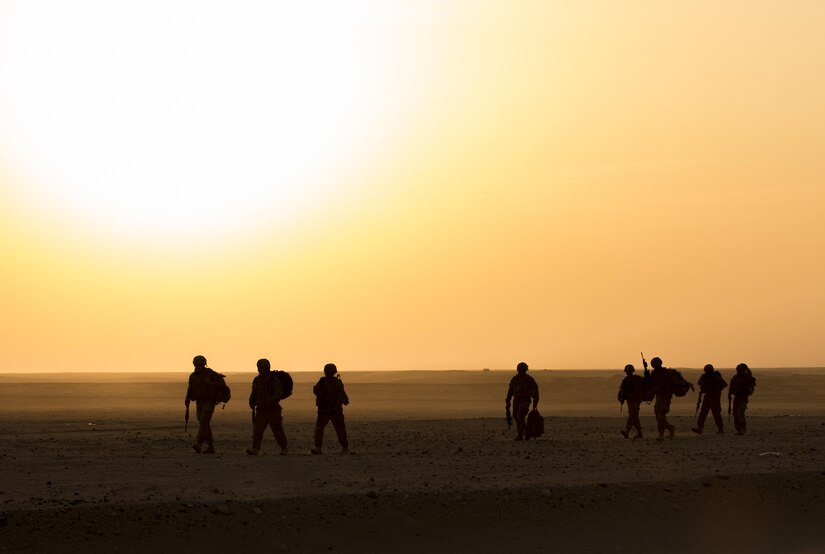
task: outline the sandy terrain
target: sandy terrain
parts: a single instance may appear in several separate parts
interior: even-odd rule
[[[245,399],[252,375],[229,375],[234,400],[213,419],[217,456],[196,455],[190,448],[196,421],[183,433],[183,375],[50,377],[0,376],[0,551],[53,552],[224,552],[236,548],[289,552],[498,552],[515,547],[527,552],[825,552],[825,372],[757,372],[758,386],[750,408],[750,435],[695,435],[689,431],[696,398],[693,394],[674,402],[675,441],[654,441],[652,407],[643,404],[642,420],[650,439],[626,441],[617,432],[624,422],[614,397],[621,373],[537,372],[548,435],[537,441],[515,443],[503,420],[503,397],[510,372],[343,374],[352,403],[346,412],[353,456],[337,456],[333,430],[328,428],[325,456],[310,456],[314,415],[309,389],[317,374],[296,375],[296,394],[284,402],[285,426],[292,454],[281,457],[271,436],[265,438],[263,456],[246,457],[251,431]]]

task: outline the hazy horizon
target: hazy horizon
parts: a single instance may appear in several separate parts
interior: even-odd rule
[[[192,370],[165,370],[131,371],[127,370],[69,371],[23,371],[1,370],[0,379],[6,376],[23,377],[69,376],[76,377],[112,375],[120,377],[125,376],[146,377],[147,379],[154,375],[175,376],[184,379],[190,374]],[[394,375],[427,373],[432,374],[471,373],[516,374],[515,369],[495,368],[467,369],[390,369],[347,370],[339,373],[345,381],[349,375],[361,376],[375,374],[390,374]],[[529,370],[531,374],[556,372],[563,373],[614,373],[618,376],[624,375],[623,368],[533,368]],[[795,367],[785,366],[775,367],[750,367],[757,375],[761,372],[816,372],[825,371],[825,366]],[[315,378],[323,375],[323,370],[292,370],[288,368],[273,368],[273,370],[284,370],[291,374],[298,375],[302,378],[309,376]],[[229,370],[215,369],[220,373],[229,376],[247,376],[254,377],[257,373],[256,369],[244,370]],[[677,370],[700,373],[703,367],[672,367]],[[735,373],[735,367],[714,366],[718,371]],[[636,369],[641,373],[641,366]]]
[[[297,2],[241,0],[231,5],[175,0],[162,4],[0,0],[0,336],[0,362],[16,371],[185,370],[199,353],[218,369],[253,367],[258,356],[296,372],[319,369],[328,361],[361,370],[511,367],[608,368],[659,354],[667,366],[825,367],[825,158],[825,64],[825,2],[645,1],[630,4],[599,0],[572,3],[494,0]]]

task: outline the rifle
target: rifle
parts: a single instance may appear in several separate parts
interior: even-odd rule
[[[729,402],[728,403],[728,420],[730,423],[731,415],[731,395],[729,395],[728,398]]]
[[[645,359],[643,352],[641,352],[642,361],[644,370],[647,371],[648,367],[648,364],[646,360]]]
[[[185,432],[188,432],[188,423],[190,416],[189,407],[188,403],[186,406],[185,415]]]
[[[251,417],[253,425],[254,427],[256,420],[256,408],[253,407],[251,410]]]
[[[510,430],[512,425],[512,417],[511,413],[510,408],[508,405],[506,408],[506,413],[505,420],[508,425],[508,430]]]
[[[700,408],[703,393],[700,390],[700,392],[697,399],[696,408],[694,416],[696,417]]]

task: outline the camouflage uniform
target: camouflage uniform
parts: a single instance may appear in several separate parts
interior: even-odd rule
[[[285,453],[287,449],[287,439],[283,428],[282,409],[279,403],[282,392],[282,387],[278,378],[271,371],[265,374],[256,376],[252,383],[252,389],[249,399],[249,406],[256,411],[253,429],[253,440],[252,451],[257,452],[260,448],[265,430],[269,425],[277,443]]]
[[[623,434],[626,438],[632,428],[636,430],[636,438],[642,438],[642,430],[639,416],[645,382],[643,377],[636,375],[627,375],[622,382],[618,394],[619,403],[623,402],[627,403],[628,415],[625,430]]]
[[[512,399],[512,404],[513,408],[512,415],[516,422],[517,430],[517,440],[521,440],[524,436],[526,425],[526,418],[529,411],[532,400],[534,406],[537,406],[539,399],[539,391],[538,386],[535,380],[525,373],[517,373],[511,380],[509,384],[506,400],[506,406],[509,408]]]
[[[700,377],[698,383],[700,388],[700,392],[704,395],[697,422],[698,433],[702,432],[708,412],[712,413],[716,425],[719,433],[723,433],[724,425],[722,415],[721,398],[721,394],[724,388],[728,386],[726,382],[717,370],[709,374],[707,372]]]
[[[745,414],[748,404],[749,397],[754,393],[755,381],[749,371],[742,373],[737,373],[731,380],[729,392],[729,400],[733,395],[733,407],[732,407],[734,423],[737,434],[745,434],[747,430],[747,424]]]
[[[196,402],[196,417],[199,425],[196,442],[195,450],[200,452],[201,446],[206,443],[208,452],[214,450],[213,444],[214,440],[211,428],[211,421],[217,404],[212,393],[213,387],[220,384],[216,373],[208,367],[196,367],[189,377],[185,402],[187,407],[192,399]]]
[[[341,380],[333,376],[323,376],[312,389],[316,397],[317,415],[314,437],[314,444],[318,453],[322,449],[324,430],[327,423],[332,422],[339,442],[345,452],[348,448],[348,441],[343,410],[343,406],[348,404],[349,400]]]
[[[654,394],[654,413],[656,418],[659,437],[662,438],[665,431],[668,431],[672,438],[675,427],[667,421],[667,414],[669,413],[673,392],[667,368],[662,367],[653,369],[650,374],[651,384]]]

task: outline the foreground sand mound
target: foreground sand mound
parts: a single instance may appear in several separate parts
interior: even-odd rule
[[[458,492],[368,492],[361,494],[338,494],[255,501],[188,502],[85,506],[72,509],[13,512],[1,532],[3,551],[58,552],[79,549],[85,552],[187,552],[220,553],[263,549],[269,552],[398,552],[506,552],[517,546],[523,552],[784,552],[822,552],[825,547],[825,476],[822,472],[735,476],[710,476],[696,480],[641,483],[515,488]]]

